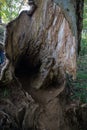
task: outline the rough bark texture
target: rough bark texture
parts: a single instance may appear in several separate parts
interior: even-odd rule
[[[33,15],[30,17],[27,11],[22,12],[15,20],[11,22],[7,25],[5,45],[7,59],[6,61],[6,65],[3,69],[1,75],[1,86],[7,85],[10,90],[10,94],[8,97],[9,102],[6,103],[9,104],[13,107],[6,111],[6,106],[3,106],[1,101],[1,106],[5,107],[4,114],[1,108],[1,115],[6,116],[6,112],[9,115],[9,111],[13,111],[12,115],[8,116],[7,117],[9,121],[8,123],[10,128],[10,121],[15,122],[15,128],[18,129],[29,130],[27,129],[38,130],[80,130],[80,121],[78,120],[76,110],[79,108],[75,104],[73,105],[68,104],[68,99],[67,95],[69,94],[66,90],[66,75],[72,75],[75,79],[76,71],[76,59],[78,43],[77,41],[78,37],[78,30],[79,26],[77,27],[76,11],[77,5],[75,1],[69,0],[64,1],[62,0],[36,0],[37,8]],[[15,90],[15,94],[13,91],[13,86]],[[79,6],[79,8],[83,8]],[[79,33],[81,33],[81,29]],[[11,119],[9,118],[14,117]]]
[[[76,9],[77,19],[77,23],[78,37],[78,54],[81,49],[80,45],[81,41],[81,33],[83,26],[82,22],[83,24],[82,20],[83,22],[83,12],[84,0],[78,0],[76,3]]]

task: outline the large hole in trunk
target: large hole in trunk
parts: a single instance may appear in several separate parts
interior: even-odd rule
[[[35,77],[36,77],[39,72],[39,71],[41,64],[39,61],[37,64],[33,64],[31,57],[30,59],[29,56],[25,55],[24,55],[20,57],[16,65],[15,70],[15,75],[19,80],[22,84],[22,86],[26,86],[27,88],[27,84],[29,87],[31,80]]]
[[[25,55],[24,55],[20,57],[16,65],[15,71],[15,75],[18,79],[22,85],[23,89],[27,91],[28,92],[29,92],[31,87],[32,87],[31,83],[35,81],[34,80],[37,76],[39,72],[41,64],[40,62],[35,62],[35,65],[32,59],[34,58],[31,59],[29,56]]]

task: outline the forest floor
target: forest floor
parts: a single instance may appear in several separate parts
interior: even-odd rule
[[[78,100],[78,101],[83,103],[87,103],[87,54],[82,55],[81,57],[81,54],[78,58],[77,63],[77,76],[76,80],[71,82],[72,87],[73,91],[73,93],[71,97],[73,100]]]

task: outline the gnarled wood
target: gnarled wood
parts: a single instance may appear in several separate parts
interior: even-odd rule
[[[6,83],[6,85],[12,86],[20,88],[20,83],[23,89],[25,89],[22,95],[24,99],[20,104],[20,105],[13,100],[13,104],[16,104],[17,111],[16,112],[17,116],[16,119],[18,120],[17,124],[24,130],[32,129],[39,130],[79,130],[79,122],[74,110],[78,107],[76,105],[68,107],[66,85],[66,75],[72,75],[74,79],[76,75],[76,57],[77,49],[78,43],[77,45],[78,32],[76,14],[76,8],[77,6],[76,1],[68,0],[65,1],[61,0],[36,0],[37,8],[33,15],[29,17],[29,12],[24,11],[14,20],[9,23],[6,28],[6,34],[5,47],[7,59],[7,63],[6,67],[2,70],[1,81],[2,84]],[[20,94],[18,93],[19,100],[20,102]],[[26,105],[26,101],[26,100],[30,100],[29,101]],[[19,106],[23,107],[20,111]],[[23,102],[25,105],[21,106]],[[27,95],[25,91],[28,91]],[[12,116],[15,117],[14,113]],[[18,91],[21,92],[21,90]]]
[[[36,88],[40,88],[40,87],[45,85],[47,81],[46,82],[47,79],[51,81],[56,77],[59,82],[60,78],[64,80],[65,78],[65,73],[67,73],[72,74],[74,78],[75,77],[76,69],[76,38],[74,34],[73,34],[68,21],[64,15],[62,9],[52,1],[51,0],[43,1],[41,3],[32,17],[28,16],[27,12],[22,12],[18,18],[7,25],[7,29],[6,48],[6,54],[9,60],[9,67],[8,71],[11,73],[9,79],[10,81],[13,77],[13,76],[15,69],[17,63],[22,55],[24,55],[26,61],[27,58],[27,64],[30,64],[28,65],[34,67],[38,65],[39,65],[38,72],[33,80],[33,85],[31,82],[31,86],[33,86]]]

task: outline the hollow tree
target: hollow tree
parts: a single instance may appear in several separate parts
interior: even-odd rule
[[[14,20],[9,23],[6,28],[5,50],[7,59],[6,60],[6,66],[2,69],[1,78],[1,86],[13,86],[19,88],[19,85],[23,87],[16,92],[19,100],[20,100],[20,105],[14,100],[10,99],[16,106],[13,106],[14,109],[16,107],[16,117],[14,113],[11,115],[17,119],[18,128],[20,125],[21,129],[29,130],[27,129],[43,130],[72,130],[74,129],[79,130],[80,126],[80,123],[75,114],[75,113],[68,102],[67,96],[69,92],[67,94],[66,87],[67,76],[72,75],[74,80],[76,73],[76,59],[80,46],[82,24],[83,4],[83,0],[77,0],[79,1],[73,0],[36,0],[37,9],[35,10],[34,14],[30,16],[28,11],[24,11]],[[21,90],[23,101],[19,94]],[[26,100],[30,100],[24,105],[21,103],[26,102]]]

